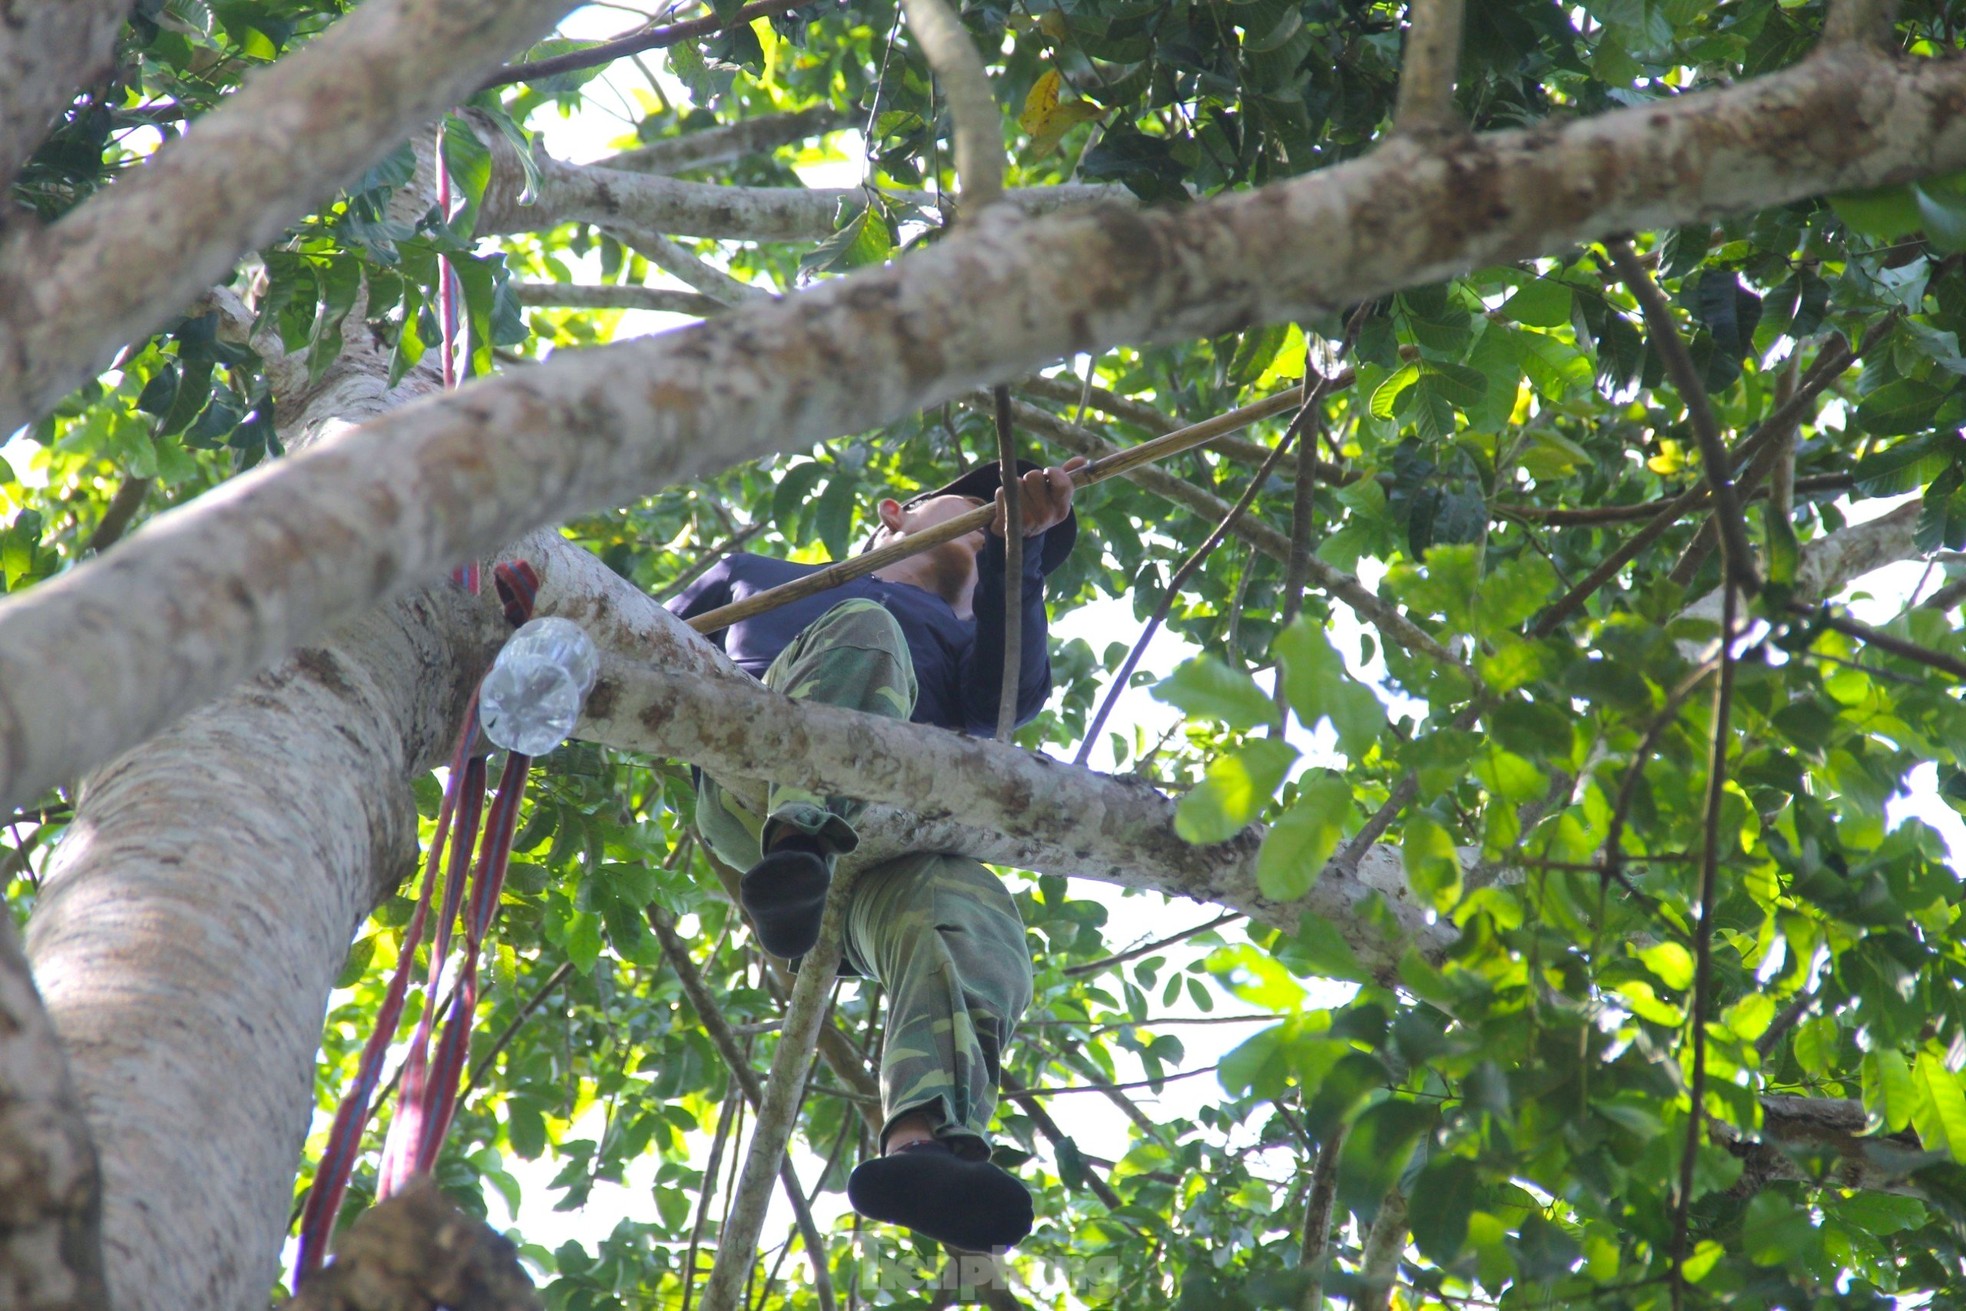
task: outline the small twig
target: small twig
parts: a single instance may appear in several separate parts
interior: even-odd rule
[[[1505,504],[1494,505],[1495,514],[1552,527],[1590,526],[1651,519],[1683,503],[1681,494],[1634,504],[1576,508]],[[1799,494],[1849,491],[1856,485],[1850,473],[1832,473],[1796,479],[1794,490]],[[1739,489],[1744,502],[1768,497],[1768,488],[1748,488],[1744,477]],[[1706,492],[1702,485],[1699,498],[1689,508],[1695,510],[1703,507]]]
[[[1149,1079],[1127,1082],[1077,1085],[1047,1088],[1028,1088],[1015,1092],[1005,1091],[1000,1095],[1007,1100],[1029,1101],[1050,1096],[1092,1092],[1105,1093],[1147,1088],[1157,1089],[1160,1085],[1214,1073],[1218,1068],[1217,1064],[1201,1068],[1165,1075],[1158,1079]]]
[[[528,1020],[571,973],[573,968],[571,961],[561,963],[526,1001],[492,1044],[471,1066],[460,1101],[471,1092],[480,1079]]]
[[[1026,1098],[1024,1110],[1038,1130],[1056,1149],[1070,1139],[1037,1100]],[[1084,1171],[1087,1186],[1110,1211],[1118,1211],[1124,1204],[1105,1180],[1100,1178],[1088,1164]],[[1005,1069],[1000,1072],[1000,1087],[1005,1095],[1031,1091],[1010,1071]]]
[[[1330,1132],[1319,1149],[1312,1176],[1301,1243],[1299,1268],[1310,1273],[1299,1304],[1299,1311],[1322,1311],[1324,1274],[1330,1259],[1329,1249],[1332,1214],[1335,1198],[1338,1158],[1346,1136],[1346,1126],[1341,1123]]]
[[[685,1261],[682,1268],[683,1292],[681,1311],[690,1311],[697,1273],[696,1259],[707,1220],[710,1205],[717,1192],[716,1180],[726,1146],[730,1138],[738,1108],[745,1104],[742,1098],[727,1098],[724,1102],[713,1138],[694,1217]]]
[[[1726,764],[1731,737],[1731,708],[1734,667],[1733,650],[1737,593],[1731,583],[1724,583],[1721,635],[1713,708],[1704,814],[1699,916],[1694,943],[1695,975],[1691,1014],[1693,1056],[1689,1090],[1689,1116],[1675,1199],[1671,1254],[1673,1300],[1676,1307],[1682,1302],[1685,1281],[1684,1268],[1695,1161],[1705,1116],[1706,1050],[1705,1027],[1712,1002],[1711,959],[1714,915],[1716,908],[1722,802],[1725,796]]]
[[[1748,464],[1737,485],[1736,492],[1743,506],[1762,495],[1774,501],[1767,512],[1786,521],[1792,514],[1795,485],[1795,455],[1800,429],[1799,419],[1785,426]],[[1669,574],[1670,581],[1683,588],[1691,583],[1717,541],[1717,520],[1710,516],[1701,526]],[[1777,411],[1783,408],[1796,392],[1799,360],[1793,354],[1777,379],[1774,400]],[[1766,490],[1759,484],[1772,473],[1774,478]]]
[[[1627,772],[1617,795],[1597,868],[1610,877],[1620,877],[1622,864],[1628,858],[1622,849],[1622,836],[1642,773],[1661,739],[1677,719],[1684,702],[1718,667],[1718,656],[1698,666],[1668,693],[1665,704],[1653,719],[1632,755],[1632,765]],[[1723,631],[1722,646],[1731,640],[1733,634]]]
[[[515,296],[521,305],[583,309],[621,309],[684,314],[701,318],[716,314],[726,308],[726,303],[701,293],[635,285],[600,285],[547,282],[511,283]]]
[[[830,106],[823,105],[795,112],[760,116],[722,126],[665,137],[595,162],[598,167],[622,171],[666,174],[745,158],[824,134],[847,125],[847,120]]]
[[[1966,680],[1966,661],[1894,636],[1858,621],[1798,602],[1792,602],[1789,607],[1792,613],[1814,619],[1830,629],[1858,639],[1892,654],[1947,674],[1956,679]]]
[[[1665,502],[1649,523],[1603,560],[1588,575],[1540,613],[1527,630],[1530,637],[1546,637],[1581,608],[1587,600],[1708,495],[1705,478],[1695,486]],[[1772,411],[1740,445],[1735,461],[1752,458],[1789,425],[1798,422],[1804,409],[1857,358],[1874,347],[1895,325],[1895,316],[1887,315],[1867,332],[1861,344],[1854,350],[1840,340],[1825,348],[1800,383],[1788,404]]]
[[[1799,994],[1779,1012],[1755,1043],[1757,1053],[1765,1060],[1775,1049],[1783,1038],[1812,1008],[1816,999],[1810,993],[1804,992]]]
[[[743,281],[707,263],[665,235],[629,224],[615,222],[607,231],[625,246],[642,255],[659,268],[687,284],[707,298],[720,304],[733,307],[754,301],[771,298],[773,293]]]
[[[811,0],[757,0],[742,7],[728,23],[715,15],[668,25],[650,28],[615,40],[550,58],[510,65],[494,71],[475,88],[480,91],[517,83],[538,81],[555,75],[593,67],[616,59],[674,45],[688,39],[712,35],[733,28],[749,25],[756,18],[777,15],[800,7]]]
[[[1714,513],[1721,545],[1723,572],[1730,583],[1751,594],[1759,588],[1745,522],[1734,485],[1732,465],[1706,392],[1666,300],[1649,273],[1638,263],[1628,242],[1621,239],[1605,243],[1612,263],[1642,308],[1654,345],[1681,396],[1702,455],[1703,470],[1714,501]]]
[[[1180,932],[1096,961],[1067,967],[1061,973],[1066,977],[1075,977],[1098,972],[1153,953],[1238,919],[1244,918],[1243,912],[1232,911],[1224,913],[1204,923],[1196,925]]]
[[[1024,542],[1022,492],[1008,386],[999,385],[994,388],[994,413],[999,465],[999,485],[1004,508],[1004,605],[1002,665],[995,739],[1008,742],[1015,725],[1019,698],[1023,628]],[[916,4],[940,5],[941,0],[911,0]]]
[[[664,955],[708,1035],[725,1060],[745,1102],[759,1111],[759,1121],[753,1132],[752,1153],[755,1157],[765,1128],[768,1088],[761,1086],[745,1052],[666,911],[652,902],[645,913]],[[792,1163],[784,1156],[784,1142],[800,1103],[795,1099],[788,1111],[779,1111],[785,1121],[778,1145],[775,1174],[795,1214],[814,1260],[815,1292],[829,1311],[832,1305],[830,1278],[824,1267],[824,1245]],[[754,1246],[763,1220],[762,1202],[757,1202],[757,1215],[746,1246]],[[746,1159],[744,1180],[751,1188],[753,1160]],[[799,1041],[795,1033],[781,1036],[779,1051],[782,1055],[787,1041]],[[777,1077],[782,1056],[774,1058],[773,1077]],[[721,1252],[711,1277],[726,1264],[722,1257]],[[706,1289],[704,1307],[711,1308],[710,1289]],[[804,1044],[809,1056],[812,1035],[807,1034]],[[788,1005],[786,1023],[789,1028],[794,1018]],[[768,1193],[770,1179],[768,1175],[764,1187]],[[803,1068],[798,1081],[804,1083]],[[837,965],[837,940],[834,949]]]
[[[1266,483],[1278,459],[1289,448],[1314,405],[1306,404],[1279,438],[1268,460],[1253,476],[1243,494],[1207,538],[1189,554],[1171,578],[1156,609],[1111,682],[1084,735],[1072,763],[1083,767],[1097,742],[1098,735],[1152,639],[1167,616],[1186,583],[1251,506]]]
[[[695,562],[653,595],[659,603],[679,593],[703,573],[762,533],[769,524],[768,520],[762,518],[740,529],[713,547],[700,551]]]
[[[132,477],[122,483],[112,497],[101,520],[89,538],[85,549],[98,552],[106,549],[121,538],[140,509],[153,485],[153,479]]]
[[[1404,133],[1455,126],[1456,120],[1453,98],[1462,37],[1463,0],[1409,0],[1407,33],[1400,71],[1394,115],[1395,129]]]

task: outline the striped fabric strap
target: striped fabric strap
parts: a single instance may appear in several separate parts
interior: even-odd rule
[[[303,1212],[294,1287],[323,1264],[334,1224],[351,1178],[385,1055],[400,1023],[417,950],[422,942],[439,868],[444,871],[444,892],[432,932],[423,1011],[405,1054],[397,1109],[386,1140],[378,1180],[377,1200],[393,1195],[414,1174],[433,1169],[455,1111],[478,994],[479,958],[496,914],[531,761],[524,755],[508,755],[495,797],[486,812],[486,757],[472,753],[480,729],[475,694],[458,738],[416,906],[372,1034],[365,1045],[355,1079],[338,1109]],[[495,566],[494,581],[507,619],[515,628],[531,617],[539,589],[539,576],[528,562],[516,561]],[[465,915],[463,961],[445,1027],[433,1059],[430,1051],[444,967],[459,914]],[[472,565],[468,582],[475,593],[478,570]]]

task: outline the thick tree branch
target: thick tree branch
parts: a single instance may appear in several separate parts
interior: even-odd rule
[[[1446,129],[1457,125],[1453,97],[1461,44],[1464,0],[1409,0],[1407,37],[1401,63],[1394,117],[1395,129],[1406,132]]]
[[[195,508],[158,518],[102,558],[0,604],[0,805],[19,804],[53,781],[132,743],[297,646],[532,526],[848,431],[861,430],[1076,352],[1295,318],[1633,226],[1669,225],[1966,165],[1966,66],[1954,61],[1887,62],[1861,50],[1841,50],[1764,79],[1551,127],[1431,144],[1396,139],[1367,157],[1237,195],[1152,214],[1111,208],[959,233],[918,256],[630,345],[574,354],[394,413],[233,483]],[[265,161],[320,155],[238,143],[216,134],[227,159],[252,161],[255,188],[220,187],[220,216],[176,196],[204,156],[193,152],[152,186],[172,199],[151,205],[138,185],[118,185],[84,205],[137,195],[144,219],[125,222],[127,199],[87,220],[46,262],[87,304],[87,331],[47,334],[59,306],[0,288],[0,304],[31,307],[36,350],[0,361],[7,427],[97,366],[134,322],[153,322],[223,273],[223,261],[179,259],[192,231],[179,221],[217,222],[230,256],[291,211]],[[1386,227],[1388,197],[1433,221]],[[456,48],[417,66],[420,97],[435,83],[425,65],[456,66]],[[156,283],[156,267],[191,269],[186,285]],[[348,22],[394,11],[365,5]],[[392,31],[387,65],[405,58]],[[359,123],[383,136],[364,104]]]
[[[5,1288],[9,1305],[64,1311],[109,1311],[101,1246],[101,1187],[96,1152],[59,1038],[37,992],[9,912],[0,907],[0,1286]]]
[[[900,0],[911,32],[930,66],[941,79],[953,119],[954,159],[963,207],[971,218],[1002,196],[1005,153],[1002,136],[1002,117],[981,59],[965,28],[946,0]]]
[[[607,226],[626,224],[654,230],[710,238],[758,241],[817,241],[834,233],[843,205],[849,214],[866,206],[869,192],[858,187],[749,186],[688,181],[654,173],[619,170],[599,164],[573,165],[539,154],[540,187],[534,202],[489,195],[478,220],[478,231],[485,235],[540,231],[571,221]],[[1030,216],[1102,203],[1126,203],[1129,195],[1104,185],[1074,184],[1002,192],[1005,203]],[[933,198],[924,192],[888,191],[883,194],[900,203],[929,204]]]
[[[1388,1311],[1393,1288],[1396,1283],[1400,1260],[1406,1248],[1408,1236],[1408,1200],[1396,1184],[1385,1196],[1365,1237],[1359,1271],[1360,1291],[1352,1302],[1353,1311]]]
[[[1863,44],[1881,47],[1889,45],[1899,5],[1897,0],[1830,0],[1829,11],[1824,23],[1821,40],[1825,47],[1845,44]]]
[[[1299,1311],[1323,1311],[1323,1283],[1329,1266],[1332,1219],[1338,1173],[1338,1160],[1346,1135],[1346,1126],[1341,1123],[1332,1129],[1319,1147],[1313,1168],[1300,1249],[1300,1269],[1308,1271],[1309,1276],[1299,1303]]]
[[[483,68],[547,30],[573,0],[521,0],[490,6],[472,0],[369,0],[311,42],[250,78],[223,105],[198,119],[195,131],[167,144],[130,176],[96,193],[48,229],[11,242],[0,253],[0,432],[11,432],[106,365],[118,347],[153,330],[201,293],[227,280],[240,254],[269,241],[422,124],[464,99]]]

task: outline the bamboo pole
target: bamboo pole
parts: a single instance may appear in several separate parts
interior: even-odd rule
[[[801,578],[694,617],[686,622],[696,631],[705,635],[872,573],[888,565],[987,526],[995,515],[995,506],[988,504],[919,532],[912,533]],[[1072,472],[1074,487],[1081,489],[1141,466],[1193,448],[1246,426],[1297,407],[1302,397],[1294,388],[1102,458]]]

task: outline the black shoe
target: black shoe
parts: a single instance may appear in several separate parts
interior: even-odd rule
[[[750,917],[761,945],[772,955],[792,960],[809,952],[816,943],[831,874],[821,843],[801,835],[780,840],[774,848],[740,877],[739,901]]]
[[[946,1143],[933,1140],[912,1144],[892,1154],[862,1162],[851,1174],[846,1192],[855,1211],[871,1219],[896,1224],[960,1249],[984,1253],[1010,1246],[1030,1234],[1034,1221],[1030,1191],[1015,1177],[990,1162],[958,1158]]]

